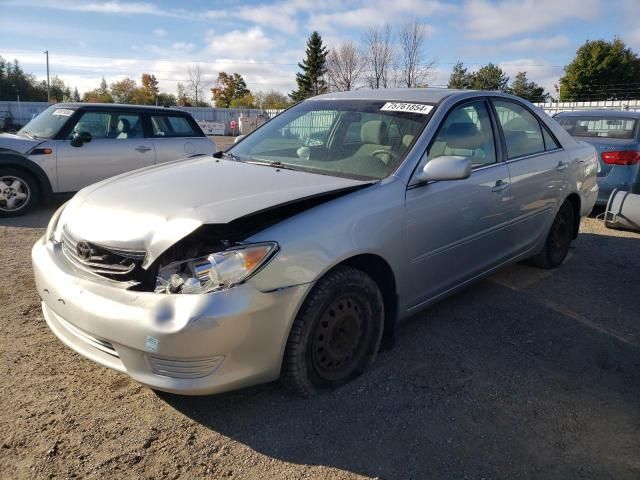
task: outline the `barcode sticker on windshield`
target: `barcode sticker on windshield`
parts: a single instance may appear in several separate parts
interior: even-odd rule
[[[54,116],[58,115],[59,116],[71,116],[74,112],[74,110],[68,109],[56,109],[53,113]]]
[[[429,114],[434,107],[430,105],[409,103],[388,102],[379,110],[384,111],[394,111],[414,113],[425,114]]]

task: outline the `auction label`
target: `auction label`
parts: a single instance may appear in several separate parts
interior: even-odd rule
[[[384,111],[395,111],[415,113],[424,114],[429,114],[433,108],[432,105],[409,103],[388,102],[379,110]]]
[[[56,109],[53,113],[54,116],[71,116],[74,112],[74,110],[68,109]]]

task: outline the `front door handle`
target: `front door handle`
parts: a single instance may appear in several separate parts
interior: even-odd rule
[[[139,146],[135,148],[135,150],[141,153],[144,153],[151,150],[151,148],[146,146]]]
[[[557,166],[556,169],[557,171],[561,171],[566,169],[569,165],[567,162],[560,161]]]
[[[508,188],[509,186],[509,182],[506,182],[502,180],[498,180],[492,188],[491,191],[494,192],[500,192]]]

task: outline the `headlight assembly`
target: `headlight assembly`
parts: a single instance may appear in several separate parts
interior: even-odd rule
[[[239,284],[255,273],[276,253],[278,247],[276,242],[267,242],[256,244],[250,244],[215,252],[205,256],[187,260],[174,262],[160,267],[157,278],[155,290],[156,293],[187,294],[198,294],[227,289]]]

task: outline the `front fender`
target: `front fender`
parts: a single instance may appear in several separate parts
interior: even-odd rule
[[[0,152],[0,167],[11,167],[24,170],[33,175],[41,188],[40,195],[41,198],[46,200],[52,196],[53,191],[50,179],[42,168],[36,163],[22,155],[11,151],[5,150]]]

